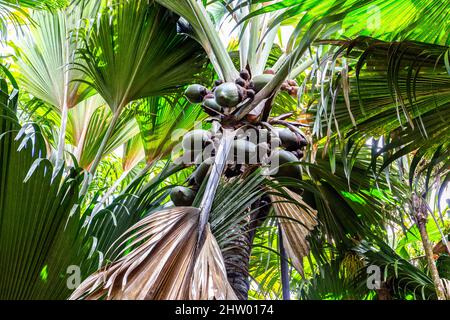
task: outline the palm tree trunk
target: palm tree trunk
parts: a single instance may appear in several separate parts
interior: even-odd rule
[[[414,211],[414,215],[421,237],[428,265],[435,288],[437,296],[439,300],[446,300],[446,296],[433,256],[433,249],[430,242],[426,228],[427,219],[428,215],[428,211],[426,205],[420,197],[414,194],[412,201]]]
[[[283,241],[283,237],[282,230],[280,224],[278,224],[278,237],[280,256],[280,262],[282,289],[282,294],[283,300],[290,300],[290,288],[289,269],[288,260],[285,249]]]
[[[378,289],[376,290],[377,294],[377,299],[380,300],[392,300],[391,292],[390,288],[387,283],[383,281],[381,284],[380,289]]]
[[[244,221],[241,225],[237,226],[235,232],[230,233],[236,235],[232,241],[233,245],[231,245],[229,250],[223,252],[223,254],[228,280],[239,300],[247,300],[250,287],[249,270],[249,264],[251,253],[253,240],[257,229],[264,221],[269,213],[270,205],[270,201],[267,197],[263,197],[252,206],[253,209],[258,208],[252,215],[248,217],[247,221]]]

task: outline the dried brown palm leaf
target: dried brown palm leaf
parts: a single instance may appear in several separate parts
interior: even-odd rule
[[[272,194],[271,198],[275,212],[279,218],[279,221],[282,232],[283,241],[287,255],[298,272],[303,273],[303,257],[309,254],[309,244],[307,238],[308,236],[317,224],[317,211],[313,209],[307,204],[306,204],[301,196],[287,188],[282,188],[288,197],[277,194]]]
[[[114,250],[121,256],[131,249],[124,257],[87,278],[72,295],[71,299],[158,300],[199,299],[232,299],[234,295],[227,280],[222,256],[216,241],[210,231],[208,226],[205,233],[205,241],[198,254],[196,253],[199,228],[199,209],[190,207],[177,207],[158,212],[142,220],[126,232],[122,242]]]
[[[190,299],[195,300],[237,300],[237,297],[228,281],[223,257],[219,246],[208,225],[205,231],[205,242],[200,252],[195,265],[191,286]]]

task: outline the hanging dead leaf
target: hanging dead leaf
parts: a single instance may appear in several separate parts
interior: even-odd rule
[[[305,202],[301,196],[287,188],[283,188],[288,197],[280,195],[271,195],[271,198],[275,212],[280,217],[279,220],[282,232],[283,240],[288,258],[290,258],[293,265],[299,273],[303,274],[303,257],[309,254],[309,244],[307,238],[308,236],[317,224],[317,211],[313,209]]]
[[[197,245],[199,225],[199,209],[190,207],[177,207],[160,211],[142,220],[128,230],[122,238],[122,243],[112,246],[119,256],[123,257],[87,278],[72,294],[71,299],[143,300],[223,299],[235,299],[234,293],[227,280],[222,255],[216,241],[207,226],[203,245],[199,247],[200,251],[197,255]],[[131,252],[123,256],[129,249]]]
[[[195,265],[193,274],[190,300],[238,300],[228,280],[223,257],[218,244],[212,233],[208,223],[208,225],[205,231],[205,242],[200,252]]]

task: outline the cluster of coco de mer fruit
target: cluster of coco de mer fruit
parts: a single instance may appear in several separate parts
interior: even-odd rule
[[[267,123],[243,123],[236,131],[231,151],[229,155],[225,172],[225,176],[229,178],[240,175],[250,166],[263,166],[271,176],[278,177],[299,178],[302,172],[298,163],[303,157],[304,149],[308,143],[302,132],[293,126],[285,127],[275,127]],[[175,206],[191,206],[200,187],[207,177],[214,162],[215,153],[219,146],[223,131],[220,122],[214,121],[211,130],[196,129],[189,132],[183,137],[182,143],[183,155],[180,159],[184,164],[197,166],[187,182],[188,186],[179,186],[172,189],[170,196]],[[262,75],[251,78],[249,72],[245,70],[240,73],[240,78],[233,82],[216,81],[215,87],[209,90],[203,86],[195,84],[188,87],[185,94],[191,103],[201,103],[205,111],[211,116],[222,115],[226,116],[235,110],[241,102],[247,99],[253,99],[256,93],[262,89],[275,75],[271,72],[267,72]],[[297,88],[295,81],[290,80],[283,83],[282,89],[296,95]]]
[[[249,71],[245,70],[240,72],[240,77],[233,82],[225,82],[222,80],[215,80],[215,86],[210,90],[201,84],[194,84],[189,86],[185,92],[185,95],[190,102],[196,104],[201,103],[203,108],[206,113],[212,116],[223,115],[228,115],[237,110],[242,102],[253,99],[258,92],[260,91],[274,78],[275,74],[273,70],[269,69],[262,74],[252,77]],[[298,91],[298,83],[294,80],[286,80],[282,85],[280,90],[288,92],[292,97],[297,97]]]

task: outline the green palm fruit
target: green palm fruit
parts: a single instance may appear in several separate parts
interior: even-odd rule
[[[182,145],[184,150],[187,151],[202,150],[210,139],[212,134],[208,131],[200,129],[196,129],[198,130],[193,130],[187,133],[183,138]]]
[[[305,137],[300,137],[300,147],[303,148],[307,146],[308,146],[308,142]]]
[[[184,164],[190,164],[194,163],[197,156],[200,151],[194,151],[196,150],[190,151],[192,150],[185,150],[181,158],[179,160]]]
[[[254,99],[256,95],[256,94],[255,90],[251,89],[247,89],[249,90],[246,90],[246,94],[247,98],[252,99]]]
[[[266,142],[262,142],[257,145],[258,163],[262,163],[266,161],[270,150],[270,147],[268,143]]]
[[[245,136],[246,136],[248,140],[256,144],[264,142],[269,142],[270,140],[270,134],[269,130],[265,129],[262,129],[250,128],[245,131]]]
[[[234,160],[237,160],[241,165],[242,163],[241,162],[245,163],[256,164],[257,162],[257,148],[255,144],[249,141],[241,139],[238,139],[233,141],[233,152]]]
[[[281,143],[282,147],[289,151],[295,151],[301,148],[300,141],[300,139],[294,132],[287,128],[277,130],[277,132],[281,141]]]
[[[214,97],[210,98],[208,98],[204,100],[202,106],[206,113],[210,115],[215,115],[219,113],[222,113],[222,108],[216,101]]]
[[[177,186],[171,190],[170,197],[175,206],[191,206],[194,200],[196,195],[195,192],[190,189],[186,187],[181,186]]]
[[[252,86],[256,93],[262,90],[274,77],[274,75],[272,74],[262,74],[264,75],[260,75],[253,77],[252,82]]]
[[[242,101],[243,93],[243,88],[242,88],[234,83],[228,82],[217,87],[214,93],[216,102],[220,105],[225,108],[232,108],[238,105]]]
[[[198,165],[202,163],[203,161],[208,159],[214,156],[215,152],[214,144],[213,143],[209,143],[203,150],[196,151],[195,156],[196,156],[195,159],[194,163]]]
[[[303,158],[304,157],[304,153],[303,151],[299,149],[299,150],[294,151],[292,152],[299,160]]]
[[[273,169],[273,173],[270,175],[277,177],[287,177],[299,179],[301,174],[301,169],[298,164],[288,165],[284,165],[289,163],[298,162],[298,160],[296,156],[290,152],[285,150],[276,150],[272,152],[270,157],[270,161],[273,165],[277,160],[279,167]]]
[[[199,186],[202,184],[206,177],[210,169],[214,163],[214,159],[215,158],[211,157],[202,162],[193,173],[191,177],[191,179],[195,184]]]
[[[201,85],[197,84],[192,84],[194,85],[191,85],[186,89],[185,94],[186,98],[192,103],[196,104],[202,102],[204,97],[208,94],[208,92],[207,88]]]

